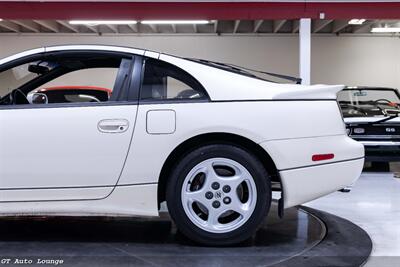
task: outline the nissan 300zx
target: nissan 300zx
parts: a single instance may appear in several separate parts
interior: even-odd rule
[[[181,232],[196,242],[211,245],[226,245],[243,241],[252,235],[268,213],[271,203],[272,189],[280,189],[279,211],[304,203],[338,190],[355,181],[359,177],[364,161],[364,147],[347,136],[336,95],[344,86],[313,85],[309,86],[287,83],[277,83],[262,79],[239,67],[204,60],[188,59],[150,51],[123,47],[88,45],[73,45],[33,49],[0,60],[0,182],[0,214],[4,216],[13,215],[59,215],[82,216],[94,215],[117,216],[158,216],[160,203],[166,201],[170,215]],[[110,97],[104,101],[69,101],[65,103],[52,103],[37,101],[28,101],[27,96],[42,88],[65,85],[94,86],[113,89]]]

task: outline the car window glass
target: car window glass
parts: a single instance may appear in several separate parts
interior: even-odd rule
[[[39,76],[39,74],[32,72],[29,71],[29,66],[33,65],[42,64],[39,62],[31,62],[29,63],[23,64],[9,69],[0,73],[0,80],[1,84],[0,89],[0,96],[4,96],[5,95],[14,89],[15,89],[35,78]]]
[[[397,94],[394,90],[367,89],[356,89],[352,90],[343,90],[338,93],[338,102],[347,102],[350,104],[356,105],[365,104],[369,104],[373,103],[378,100],[384,100],[388,102],[396,103],[400,103],[400,100]]]
[[[145,70],[141,93],[141,100],[191,100],[202,99],[206,98],[203,87],[190,75],[184,71],[170,64],[152,59],[147,59],[145,65]]]
[[[43,85],[29,94],[28,99],[31,99],[30,95],[38,93],[42,93],[46,95],[48,99],[48,103],[63,103],[86,102],[103,102],[108,101],[112,93],[118,70],[117,68],[92,68],[90,69],[84,69],[71,72],[55,79]]]
[[[94,86],[107,88],[111,90],[113,89],[114,82],[115,82],[118,69],[116,68],[91,68],[89,69],[84,69],[70,72],[55,79],[41,86],[43,87],[64,86],[66,85],[71,86]]]
[[[118,101],[123,100],[127,98],[127,83],[121,83],[116,81],[126,80],[126,76],[129,75],[132,58],[128,58],[99,53],[81,56],[77,55],[56,56],[51,56],[38,60],[38,57],[34,60],[14,66],[0,72],[0,105],[35,104],[70,103],[86,103],[95,102]]]

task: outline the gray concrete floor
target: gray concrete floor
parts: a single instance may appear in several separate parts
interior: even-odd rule
[[[369,267],[376,266],[400,266],[400,178],[395,178],[393,172],[363,172],[363,174],[353,187],[350,193],[335,192],[327,196],[308,203],[304,205],[328,212],[349,220],[363,228],[370,236],[373,242],[373,250],[371,256],[365,266]],[[395,164],[390,166],[392,171],[398,171],[400,168],[400,164]]]

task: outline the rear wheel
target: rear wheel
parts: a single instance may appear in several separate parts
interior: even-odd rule
[[[208,245],[226,245],[240,242],[245,240],[251,236],[263,220],[269,209],[271,200],[271,194],[269,177],[262,163],[253,155],[244,149],[231,145],[207,145],[189,153],[176,165],[169,178],[167,189],[167,203],[169,211],[179,230],[185,235],[196,242]]]

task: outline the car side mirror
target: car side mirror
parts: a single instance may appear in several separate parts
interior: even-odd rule
[[[34,104],[48,104],[48,98],[46,94],[40,93],[34,93],[32,96],[31,103]]]

